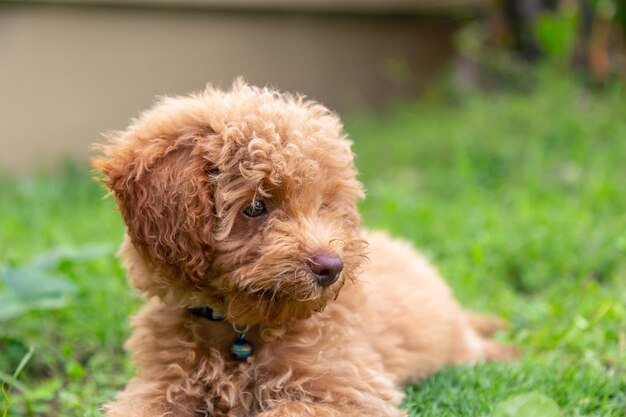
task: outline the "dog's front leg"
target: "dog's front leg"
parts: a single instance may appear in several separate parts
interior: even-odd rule
[[[360,368],[360,378],[355,375],[348,376],[347,370],[354,371],[356,367],[348,366],[348,362],[342,362],[344,366],[338,365],[335,369],[320,375],[308,384],[300,384],[295,380],[291,383],[287,382],[280,391],[273,394],[271,399],[260,399],[261,408],[266,410],[255,415],[256,417],[403,417],[407,414],[399,406],[404,394],[390,376],[368,369]]]
[[[166,394],[167,382],[163,381],[150,381],[140,378],[133,378],[129,383],[124,391],[120,392],[113,401],[106,403],[103,407],[105,417],[197,417],[196,409],[199,403],[197,398],[192,398],[188,396],[181,396],[173,401],[168,399]]]

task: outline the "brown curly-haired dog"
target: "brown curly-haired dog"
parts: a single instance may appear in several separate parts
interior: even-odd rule
[[[128,343],[138,374],[105,410],[109,417],[208,416],[401,416],[402,385],[419,380],[445,365],[511,357],[515,351],[487,338],[499,323],[462,309],[435,270],[409,245],[380,234],[362,232],[356,202],[364,195],[353,165],[353,155],[339,119],[322,105],[267,89],[253,88],[238,80],[229,92],[212,89],[187,97],[165,98],[135,121],[126,131],[113,135],[93,163],[116,198],[129,234],[120,251],[132,283],[150,301],[133,320],[134,331]]]

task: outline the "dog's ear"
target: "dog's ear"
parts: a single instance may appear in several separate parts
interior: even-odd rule
[[[133,245],[145,256],[158,265],[170,268],[178,276],[184,275],[194,281],[202,279],[209,269],[213,244],[212,231],[214,220],[210,164],[196,148],[198,137],[187,132],[178,136],[138,137],[138,130],[133,128],[109,139],[109,143],[99,147],[101,155],[91,160],[94,167],[104,177],[100,179],[114,194]]]

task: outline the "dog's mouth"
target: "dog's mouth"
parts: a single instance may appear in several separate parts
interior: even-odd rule
[[[271,285],[267,287],[258,287],[253,284],[240,286],[238,290],[249,294],[253,297],[268,303],[280,303],[285,301],[294,302],[301,302],[303,303],[323,299],[335,298],[344,284],[344,273],[340,273],[333,284],[327,286],[319,285],[318,280],[311,274],[307,273],[299,274],[296,272],[292,281],[287,279],[282,282],[276,281]]]
[[[328,302],[336,299],[344,283],[344,278],[340,277],[333,285],[325,288],[315,284],[312,279],[298,284],[292,283],[280,286],[265,288],[249,285],[240,286],[225,297],[228,312],[228,316],[237,322],[248,325],[261,324],[279,324],[291,321],[310,318],[315,313],[324,310]]]

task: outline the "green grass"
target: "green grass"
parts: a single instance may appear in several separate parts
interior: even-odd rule
[[[626,412],[626,162],[626,94],[619,85],[602,92],[588,92],[566,77],[549,77],[531,93],[469,94],[448,103],[436,94],[382,116],[366,115],[348,120],[347,128],[354,140],[358,165],[369,196],[361,205],[365,224],[409,239],[433,259],[465,305],[506,317],[512,329],[499,337],[520,347],[525,356],[520,362],[445,369],[418,385],[408,388],[405,404],[414,416],[490,416],[496,404],[515,394],[537,391],[555,400],[565,416],[623,416]],[[98,416],[98,405],[122,387],[133,370],[121,348],[128,331],[127,318],[141,303],[129,288],[113,253],[124,231],[111,199],[102,201],[103,188],[91,181],[86,171],[69,167],[54,175],[0,179],[0,263],[6,270],[27,266],[66,277],[74,286],[69,307],[53,310],[35,310],[0,322],[0,380],[12,375],[31,345],[36,350],[12,389],[8,416]]]

